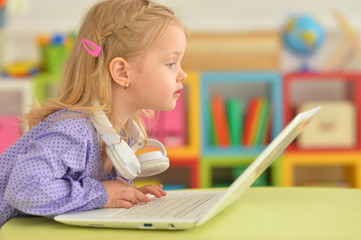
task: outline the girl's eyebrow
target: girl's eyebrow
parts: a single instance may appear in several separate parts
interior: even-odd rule
[[[181,56],[183,53],[180,51],[172,51],[168,53],[167,52],[166,56],[173,56],[171,55]]]
[[[178,55],[183,53],[182,49],[180,49],[177,47],[172,47],[174,48],[170,48],[166,49],[167,54],[170,54],[168,55],[172,54],[176,54]]]

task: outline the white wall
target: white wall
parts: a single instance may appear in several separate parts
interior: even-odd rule
[[[273,30],[277,29],[281,26],[284,19],[291,13],[306,12],[314,15],[319,21],[324,26],[332,31],[339,30],[338,25],[332,14],[332,9],[337,9],[342,12],[356,29],[361,32],[361,0],[157,0],[157,2],[165,4],[172,7],[185,23],[189,31],[208,31],[237,32],[253,30]],[[35,42],[35,36],[40,33],[48,33],[63,32],[76,29],[85,11],[97,0],[8,0],[9,8],[9,15],[5,30],[5,50],[4,55],[6,62],[13,61],[17,59],[29,59],[38,57]]]
[[[163,3],[172,7],[177,11],[184,20],[189,29],[199,31],[205,30],[214,31],[236,31],[254,29],[274,29],[279,27],[284,19],[291,13],[306,12],[313,15],[324,25],[328,27],[333,28],[337,25],[332,16],[333,9],[337,9],[347,15],[351,23],[356,26],[361,31],[361,1],[357,0],[158,0],[158,2]]]
[[[155,0],[158,2],[172,7],[183,20],[190,31],[239,31],[257,28],[258,29],[274,29],[279,27],[285,17],[289,14],[295,12],[307,12],[314,15],[322,24],[328,27],[335,27],[336,23],[332,16],[332,10],[337,9],[346,15],[350,22],[361,31],[361,1],[357,0]],[[83,14],[97,0],[8,0],[10,7],[10,16],[7,28],[13,31],[56,31],[72,29],[76,27]]]

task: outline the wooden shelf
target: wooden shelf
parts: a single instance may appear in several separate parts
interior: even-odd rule
[[[284,123],[287,124],[295,116],[297,107],[304,102],[309,101],[345,101],[350,102],[354,106],[356,119],[355,130],[357,136],[354,147],[347,147],[327,146],[302,148],[297,145],[297,141],[293,142],[287,149],[284,155],[283,168],[283,181],[286,186],[291,186],[300,184],[299,180],[297,180],[296,171],[306,167],[315,168],[334,168],[338,167],[346,169],[347,175],[341,180],[324,179],[318,183],[313,184],[311,178],[309,185],[319,185],[323,186],[331,184],[333,182],[334,186],[347,186],[361,188],[361,130],[360,126],[361,100],[361,74],[357,73],[344,73],[338,72],[330,73],[300,73],[288,74],[284,76],[283,86],[284,103],[283,101],[284,113]]]
[[[361,152],[346,152],[341,151],[328,153],[320,152],[319,153],[315,152],[310,153],[301,151],[295,151],[291,152],[286,152],[283,157],[283,166],[284,186],[295,186],[295,168],[301,166],[309,166],[313,167],[328,166],[333,166],[352,167],[354,170],[351,177],[350,175],[347,179],[353,182],[350,182],[350,186],[358,188],[361,188]]]

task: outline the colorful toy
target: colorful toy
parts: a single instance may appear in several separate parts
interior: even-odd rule
[[[282,30],[282,36],[286,49],[287,49],[298,57],[301,57],[304,61],[313,54],[320,47],[324,40],[324,30],[313,18],[308,15],[298,15],[290,17],[287,21],[285,25]],[[301,69],[308,72],[309,68],[306,61],[302,65]]]
[[[19,61],[17,62],[16,62],[5,65],[3,70],[2,75],[4,77],[28,77],[34,75],[40,71],[38,64],[33,61]]]
[[[41,58],[41,62],[40,66],[42,71],[49,73],[61,72],[63,62],[65,61],[66,57],[69,53],[74,43],[75,39],[75,35],[71,33],[69,34],[55,34],[52,36],[45,34],[38,35],[37,40],[37,44],[40,50]]]

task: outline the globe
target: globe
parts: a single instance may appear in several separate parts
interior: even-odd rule
[[[297,55],[301,56],[309,56],[312,54],[320,47],[324,40],[324,30],[313,18],[308,15],[296,15],[291,17],[287,20],[283,29],[282,30],[282,36],[284,44],[288,50]]]

